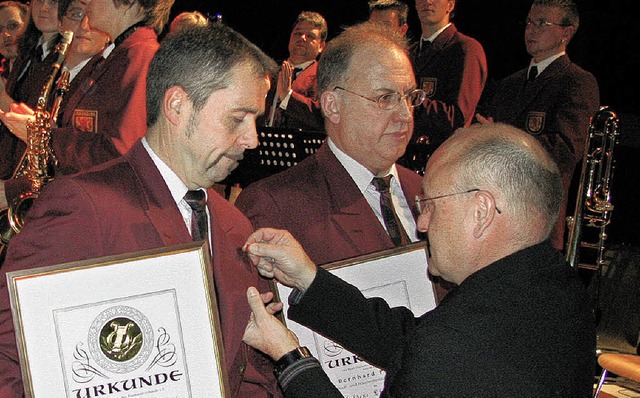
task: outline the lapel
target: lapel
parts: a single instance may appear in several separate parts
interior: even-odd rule
[[[378,250],[381,242],[389,247],[393,247],[392,241],[378,220],[373,211],[351,177],[325,143],[317,152],[317,156],[319,167],[324,176],[326,187],[332,207],[330,217],[333,223],[346,239],[352,243],[364,253],[373,251]]]
[[[545,97],[540,93],[545,91],[549,84],[555,81],[557,76],[563,73],[570,66],[570,61],[567,55],[564,55],[553,62],[539,74],[537,78],[530,82],[527,81],[527,72],[528,68],[525,68],[519,72],[518,80],[523,82],[521,91],[523,100],[519,102],[521,106],[517,113],[521,115],[529,111],[533,103]]]
[[[126,57],[132,46],[142,40],[144,40],[156,34],[151,28],[142,27],[135,30],[130,36],[117,46],[113,50],[105,60],[103,56],[104,51],[94,56],[90,62],[86,65],[81,72],[83,80],[78,87],[68,98],[68,102],[65,104],[63,116],[60,123],[61,126],[73,126],[71,119],[74,111],[96,83],[107,71],[111,70],[113,65],[122,68],[122,65],[116,65],[120,60]],[[83,73],[86,68],[90,68],[87,74]],[[122,69],[121,74],[126,73]]]
[[[302,93],[306,93],[313,89],[315,85],[317,70],[317,61],[315,61],[299,73],[299,75],[293,80],[292,85],[292,89],[297,92]]]
[[[457,31],[457,29],[453,23],[438,35],[433,42],[430,51],[420,52],[420,42],[415,43],[413,52],[415,57],[414,66],[416,68],[415,74],[421,76],[430,64],[437,56],[446,45],[447,47]]]
[[[141,188],[139,193],[140,205],[158,233],[165,246],[169,246],[192,241],[188,230],[165,182],[140,140],[139,140],[125,156],[133,169],[138,184]]]

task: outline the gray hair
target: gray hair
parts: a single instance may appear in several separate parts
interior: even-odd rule
[[[271,76],[277,69],[276,63],[259,48],[237,32],[222,24],[218,23],[203,27],[197,27],[173,33],[165,38],[151,61],[147,78],[147,127],[156,123],[161,113],[161,105],[164,94],[170,87],[179,86],[183,88],[189,97],[196,112],[202,109],[213,92],[228,87],[230,77],[235,67],[241,64],[249,64],[257,76]]]
[[[529,232],[525,226],[531,226],[531,220],[541,223],[546,238],[554,226],[558,216],[563,195],[562,181],[558,167],[547,152],[534,138],[530,138],[525,146],[520,140],[509,137],[509,130],[519,130],[506,125],[496,124],[478,128],[502,129],[506,134],[487,134],[486,139],[481,138],[482,131],[477,132],[480,136],[462,150],[456,165],[457,174],[456,183],[458,190],[477,188],[501,193],[503,203],[499,203],[499,207],[510,210],[522,225],[518,230],[524,240]]]
[[[317,77],[318,85],[318,94],[331,90],[336,86],[341,84],[348,79],[349,67],[354,56],[362,49],[372,45],[395,47],[407,53],[407,42],[405,38],[388,28],[369,22],[364,22],[347,28],[335,38],[328,42],[319,60]]]

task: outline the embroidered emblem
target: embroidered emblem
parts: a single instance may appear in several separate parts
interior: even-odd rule
[[[98,127],[98,111],[94,110],[88,110],[76,109],[73,114],[72,123],[74,127],[84,132],[93,133],[97,133]]]
[[[539,134],[543,131],[545,122],[546,114],[545,112],[529,112],[527,116],[526,123],[526,129],[529,134],[535,135]]]
[[[426,92],[427,97],[431,97],[436,93],[437,87],[437,78],[432,78],[428,77],[426,78],[421,78],[420,81],[420,88]]]

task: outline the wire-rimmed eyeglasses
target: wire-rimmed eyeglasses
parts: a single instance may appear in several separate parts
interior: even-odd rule
[[[375,103],[382,109],[389,110],[395,109],[402,100],[406,100],[407,102],[412,108],[420,105],[426,97],[426,91],[419,89],[415,89],[405,94],[394,92],[385,93],[374,99],[362,95],[339,86],[335,86],[334,90],[339,89]]]
[[[531,26],[536,26],[534,27],[543,29],[552,26],[567,27],[572,25],[565,23],[556,23],[544,20],[545,19],[530,20],[532,19],[526,19],[526,20],[522,22],[522,24],[525,28]]]
[[[442,195],[426,198],[419,195],[416,195],[414,200],[416,204],[418,210],[420,214],[427,212],[433,212],[434,208],[434,204],[432,202],[435,200],[453,196],[458,195],[481,191],[481,189],[475,188],[474,189]],[[498,214],[502,214],[502,212],[496,205],[495,209]]]

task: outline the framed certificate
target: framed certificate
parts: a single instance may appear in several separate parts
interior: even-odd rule
[[[406,246],[324,265],[323,268],[355,286],[367,297],[382,297],[392,307],[401,306],[409,308],[417,317],[434,308],[437,304],[434,288],[427,274],[426,242],[418,242]],[[360,358],[329,339],[291,320],[283,319],[287,326],[297,335],[302,346],[306,346],[319,361],[333,383],[345,397],[372,397],[379,396],[383,387],[385,372]],[[285,319],[288,309],[288,296],[292,289],[276,282],[277,295],[284,304],[283,314]]]
[[[228,397],[228,390],[219,319],[207,244],[195,242],[173,247],[8,273],[7,279],[25,390],[28,397],[200,397],[205,396]]]

